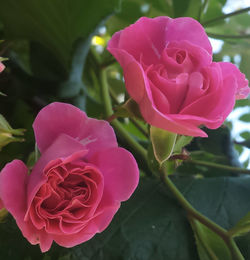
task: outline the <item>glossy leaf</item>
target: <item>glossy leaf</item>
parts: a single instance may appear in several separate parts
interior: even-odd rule
[[[222,238],[205,226],[198,221],[194,219],[191,219],[190,222],[194,232],[197,245],[197,248],[199,256],[201,260],[207,260],[214,259],[212,260],[223,259],[231,259],[231,253],[228,247]]]
[[[51,0],[41,0],[35,1],[29,0],[25,0],[21,2],[17,0],[10,0],[8,1],[0,0],[0,18],[4,25],[6,36],[9,39],[23,38],[39,42],[48,48],[51,52],[55,54],[65,68],[69,69],[71,58],[71,52],[76,40],[80,38],[86,39],[91,34],[104,18],[113,13],[119,4],[119,0],[105,0],[101,2],[97,0],[93,1],[81,0],[72,1],[68,0],[63,1],[59,0],[49,1]]]
[[[174,153],[181,153],[183,148],[189,144],[193,139],[193,137],[192,136],[188,136],[178,135],[176,141],[174,149]]]
[[[245,234],[249,232],[250,232],[250,212],[248,213],[229,231],[232,236],[240,236]]]
[[[250,114],[245,114],[243,115],[238,119],[245,122],[250,122]]]

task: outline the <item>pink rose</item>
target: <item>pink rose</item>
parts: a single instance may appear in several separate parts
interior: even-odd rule
[[[138,103],[142,115],[149,124],[175,133],[193,136],[208,136],[198,127],[203,125],[212,129],[218,128],[224,121],[233,108],[236,99],[245,98],[249,93],[248,82],[235,65],[224,62],[212,62],[212,48],[204,29],[197,21],[191,18],[179,18],[173,19],[166,17],[149,18],[143,17],[134,24],[114,34],[108,44],[108,49],[115,57],[123,68],[126,88],[131,97]]]
[[[35,120],[33,126],[36,140],[41,156],[29,176],[27,168],[21,160],[15,160],[5,166],[0,175],[0,196],[6,209],[12,214],[23,234],[31,244],[39,244],[42,252],[49,250],[53,241],[64,247],[71,247],[88,240],[98,233],[103,231],[109,224],[120,206],[121,201],[127,200],[138,185],[139,173],[135,159],[127,150],[118,147],[114,131],[107,122],[90,118],[83,112],[72,105],[61,103],[52,103],[40,111]]]

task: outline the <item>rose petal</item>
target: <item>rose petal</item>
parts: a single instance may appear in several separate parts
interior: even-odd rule
[[[207,134],[205,132],[198,128],[197,124],[193,125],[188,119],[186,120],[181,120],[177,118],[174,116],[179,114],[171,114],[165,115],[159,111],[158,110],[147,95],[146,94],[138,106],[140,106],[140,110],[145,120],[150,124],[156,127],[161,128],[174,133],[185,135],[196,136],[207,137]]]
[[[227,62],[218,62],[219,66],[220,65],[222,72],[224,80],[225,79],[228,77],[234,76],[236,80],[237,84],[236,97],[236,99],[242,99],[246,98],[249,94],[250,93],[250,89],[248,85],[248,80],[246,79],[244,74],[240,72],[240,71],[234,64]]]
[[[4,203],[5,208],[10,212],[15,219],[19,227],[23,234],[31,244],[36,244],[40,243],[41,248],[42,252],[47,251],[50,247],[53,240],[42,230],[37,230],[30,221],[24,221],[24,216],[26,212],[27,206],[26,189],[26,185],[29,177],[27,168],[22,161],[18,160],[14,160],[6,165],[3,169],[0,174],[0,195]]]
[[[39,245],[42,253],[47,252],[50,248],[53,242],[53,238],[44,231],[43,230],[40,232]]]
[[[58,235],[56,234],[53,235],[54,241],[61,246],[69,248],[77,245],[89,240],[90,239],[98,232],[98,228],[94,222],[92,220],[88,225],[79,232],[74,234],[69,235],[67,234]]]
[[[120,207],[120,203],[116,203],[116,205],[109,206],[103,207],[102,212],[102,214],[96,216],[95,220],[94,218],[93,220],[96,225],[97,227],[98,225],[98,233],[99,233],[105,230],[108,226],[114,217],[114,216],[119,209]]]
[[[133,156],[126,150],[122,148],[110,148],[110,149],[97,153],[94,157],[90,159],[90,163],[91,162],[99,168],[103,175],[104,179],[104,192],[109,191],[112,195],[115,201],[123,201],[128,199],[134,191],[138,184],[139,178],[139,172],[137,164]]]
[[[196,120],[203,121],[202,123],[208,127],[214,129],[219,127],[224,121],[233,108],[235,101],[235,93],[237,86],[235,78],[231,75],[224,79],[219,66],[218,63],[213,63],[212,66],[206,68],[205,71],[207,72],[210,79],[210,85],[208,91],[205,95],[198,98],[188,105],[181,110],[179,117],[184,114],[187,119],[189,117],[190,121],[194,120],[194,124]]]
[[[108,49],[114,56],[113,49],[122,49],[134,57],[138,62],[142,56],[143,63],[149,64],[156,63],[159,59],[162,52],[166,44],[165,31],[171,19],[167,17],[159,17],[152,19],[146,17],[142,17],[134,24],[133,24],[121,31],[116,33],[108,43]]]
[[[137,102],[139,102],[143,96],[144,94],[144,81],[146,80],[142,66],[135,60],[135,58],[125,51],[120,49],[110,48],[109,50],[115,57],[119,62],[121,65],[123,69],[126,88],[131,97]]]
[[[171,20],[171,21],[166,29],[166,38],[168,42],[175,41],[180,41],[187,40],[187,41],[203,48],[212,56],[212,47],[209,40],[207,35],[204,29],[200,23],[194,19],[189,17],[179,17],[181,18],[176,18]]]
[[[174,75],[170,77],[175,77],[180,73],[190,73],[196,71],[200,71],[201,68],[208,66],[212,63],[212,56],[205,50],[199,46],[192,44],[192,43],[185,40],[183,40],[178,42],[174,41],[170,42],[166,47],[162,54],[162,60],[166,67],[168,74]],[[183,59],[182,63],[178,63],[177,60],[170,56],[168,55],[172,53],[174,54],[179,52],[185,52],[185,59]]]
[[[92,153],[96,152],[96,150],[105,149],[109,147],[113,147],[117,146],[116,138],[113,130],[107,122],[90,118],[88,118],[84,112],[72,105],[64,103],[54,102],[56,103],[52,103],[41,110],[38,114],[34,122],[33,126],[36,140],[39,150],[43,153],[43,151],[49,147],[60,134],[66,134],[76,139],[84,144],[90,151]]]
[[[82,157],[86,155],[86,150],[84,146],[68,135],[62,134],[56,139],[48,149],[44,151],[40,158],[35,165],[30,176],[29,182],[27,187],[28,201],[28,210],[35,195],[38,191],[42,184],[46,182],[48,178],[44,174],[44,169],[46,165],[55,159],[61,158],[65,158],[72,155],[79,159],[79,152]]]
[[[6,165],[2,170],[0,174],[0,196],[3,202],[5,207],[14,217],[19,225],[19,223],[23,222],[24,215],[26,211],[26,193],[25,191],[27,183],[28,175],[28,169],[22,161],[18,160],[14,160]]]
[[[167,101],[164,106],[168,107],[169,114],[173,114],[178,113],[179,110],[182,103],[185,98],[187,90],[188,74],[186,73],[179,74],[176,78],[177,79],[171,80],[167,79],[161,76],[155,71],[151,72],[153,73],[148,74],[149,79],[151,80],[150,85],[151,89],[156,87],[166,96],[167,100]],[[158,108],[156,99],[154,99],[154,106]],[[165,110],[158,110],[162,112]]]
[[[155,84],[150,84],[151,88],[152,95],[152,99],[154,103],[158,110],[162,112],[164,114],[170,113],[170,107],[169,102],[167,98],[158,88],[153,85]]]

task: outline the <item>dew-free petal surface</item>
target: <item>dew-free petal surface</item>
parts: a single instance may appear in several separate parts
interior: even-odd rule
[[[94,153],[96,148],[100,149],[104,148],[117,146],[116,138],[113,130],[109,123],[101,120],[92,119],[87,117],[85,113],[76,107],[70,104],[56,102],[50,104],[42,109],[38,114],[33,124],[34,131],[37,144],[39,149],[41,153],[49,147],[59,135],[64,134],[76,139],[77,141],[81,142]]]

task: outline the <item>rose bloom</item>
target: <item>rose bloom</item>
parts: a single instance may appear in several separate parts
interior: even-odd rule
[[[208,135],[198,127],[203,125],[212,129],[218,128],[224,121],[233,108],[236,99],[245,98],[249,93],[248,81],[235,65],[225,62],[212,62],[212,49],[208,38],[202,26],[195,20],[191,18],[180,18],[172,19],[168,17],[159,17],[151,19],[143,17],[134,24],[114,34],[108,44],[108,49],[115,57],[123,68],[126,88],[129,94],[138,104],[145,121],[152,125],[178,134],[204,137]]]
[[[34,166],[30,175],[25,164],[19,160],[15,160],[5,166],[0,175],[0,196],[6,209],[12,214],[23,234],[31,244],[39,244],[42,252],[49,250],[53,241],[64,247],[72,247],[90,239],[97,233],[102,232],[109,224],[120,206],[121,201],[127,200],[138,185],[139,173],[135,159],[127,150],[118,147],[115,135],[111,126],[105,121],[88,118],[85,113],[70,104],[58,103],[52,103],[41,110],[35,120],[33,126],[36,140],[41,156]]]

